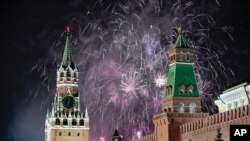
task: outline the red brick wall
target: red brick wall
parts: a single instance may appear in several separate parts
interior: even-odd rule
[[[216,114],[202,119],[197,120],[184,124],[180,126],[181,132],[181,141],[189,141],[190,138],[193,141],[214,141],[215,138],[217,133],[217,128],[221,128],[222,137],[224,141],[229,141],[229,133],[230,125],[237,124],[237,125],[242,124],[250,124],[250,105],[247,105],[242,107],[221,113]]]

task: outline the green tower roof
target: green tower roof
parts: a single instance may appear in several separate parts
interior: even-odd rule
[[[73,69],[74,68],[74,64],[72,60],[71,45],[69,31],[70,33],[70,30],[68,26],[66,28],[66,32],[67,32],[65,45],[64,49],[63,56],[61,64],[62,67],[65,68],[69,66]]]
[[[177,39],[175,43],[175,47],[178,48],[186,48],[187,47],[186,44],[185,40],[183,36],[183,32],[181,28],[178,29],[178,34],[179,34]]]
[[[168,80],[166,86],[171,86],[172,88],[172,93],[168,95],[165,95],[164,98],[175,97],[199,97],[199,92],[195,77],[194,68],[193,70],[193,65],[187,64],[174,64],[170,66],[168,74]],[[179,90],[181,85],[183,85],[185,86],[185,90],[186,91],[182,92]],[[192,93],[191,93],[186,89],[190,86],[194,87],[193,88]]]

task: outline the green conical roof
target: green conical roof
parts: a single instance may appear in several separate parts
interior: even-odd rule
[[[187,47],[186,44],[185,40],[183,36],[183,32],[181,28],[179,28],[178,31],[179,34],[177,39],[175,43],[175,47],[178,48],[186,48]]]
[[[61,64],[61,66],[65,68],[69,66],[68,65],[73,69],[74,68],[74,64],[72,60],[71,45],[69,34],[69,31],[67,31],[66,40],[64,49],[63,56]]]

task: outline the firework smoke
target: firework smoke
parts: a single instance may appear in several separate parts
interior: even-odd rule
[[[211,99],[218,95],[218,93],[231,83],[234,75],[232,71],[221,62],[218,52],[227,50],[224,42],[219,39],[210,38],[210,30],[212,29],[233,39],[229,32],[223,28],[217,27],[211,15],[216,13],[217,9],[221,6],[218,0],[206,4],[204,0],[191,2],[186,0],[140,0],[109,3],[101,0],[97,0],[91,9],[72,20],[73,32],[73,52],[74,62],[79,66],[79,82],[82,106],[88,105],[90,116],[90,123],[91,141],[99,140],[103,141],[111,140],[112,132],[117,128],[125,141],[132,140],[153,131],[152,116],[160,112],[161,106],[161,101],[164,94],[164,85],[166,81],[168,66],[167,50],[171,47],[176,39],[178,26],[182,26],[188,46],[195,48],[195,70],[197,74],[197,79],[203,102],[204,110],[208,110],[207,106],[211,106]],[[51,71],[49,67],[54,66],[61,61],[62,44],[65,38],[61,38],[50,50],[48,55],[48,59],[36,64],[31,70],[32,72],[37,71],[41,73],[42,85],[47,85],[46,90],[51,93],[51,89],[55,89],[55,85],[51,78],[56,78],[56,71]],[[41,106],[41,110],[46,110],[49,100],[54,98],[54,94],[50,94],[48,99],[42,102]],[[32,99],[36,99],[37,95],[41,94],[40,87]],[[102,9],[101,13],[96,13],[95,9]],[[209,9],[210,11],[204,11],[201,9]],[[213,106],[214,112],[217,107]],[[210,6],[215,9],[206,8]]]

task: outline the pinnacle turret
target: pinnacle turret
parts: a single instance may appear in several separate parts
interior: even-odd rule
[[[87,107],[86,107],[84,116],[86,117],[84,118],[89,118],[88,113]]]

